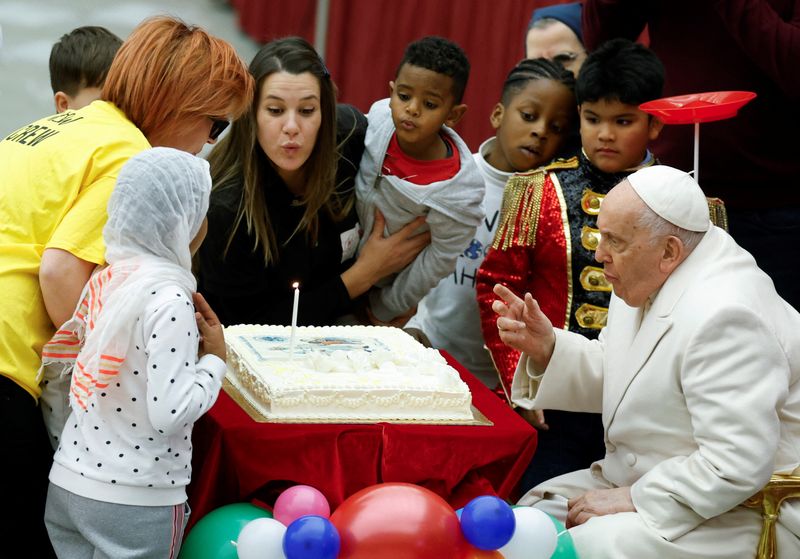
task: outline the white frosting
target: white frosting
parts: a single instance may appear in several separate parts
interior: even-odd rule
[[[366,326],[298,327],[296,336],[294,356],[289,356],[290,326],[235,325],[225,329],[230,375],[255,399],[260,412],[269,418],[345,420],[416,420],[463,421],[472,419],[470,391],[457,373],[436,350],[426,348],[400,329]]]

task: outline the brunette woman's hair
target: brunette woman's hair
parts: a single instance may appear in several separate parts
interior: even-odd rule
[[[226,42],[210,35],[202,29],[185,23],[172,17],[161,16],[144,20],[131,34],[118,51],[107,74],[101,98],[114,104],[137,126],[153,145],[161,145],[161,136],[180,134],[183,129],[191,126],[196,117],[206,116],[215,119],[237,118],[250,107],[254,87],[252,78],[233,47]]]
[[[286,72],[293,75],[311,73],[319,82],[321,122],[314,148],[304,164],[306,186],[302,198],[304,213],[294,233],[303,232],[312,243],[316,241],[319,227],[319,212],[325,212],[337,221],[352,207],[352,197],[342,200],[336,193],[335,175],[338,156],[336,141],[336,90],[326,67],[313,47],[301,37],[288,37],[271,41],[257,53],[248,68],[256,83],[256,90],[251,109],[232,124],[231,131],[212,151],[209,158],[214,189],[233,187],[241,182],[243,193],[225,251],[229,248],[235,233],[243,221],[254,239],[253,252],[260,247],[263,253],[265,265],[276,263],[278,256],[278,242],[270,220],[265,197],[267,166],[272,164],[263,151],[257,139],[258,127],[256,119],[262,89],[268,77],[277,72]]]

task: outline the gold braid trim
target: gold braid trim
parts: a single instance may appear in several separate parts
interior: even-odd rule
[[[565,169],[573,169],[579,167],[579,161],[577,156],[567,159],[557,159],[548,164],[543,167],[545,171],[549,171]]]
[[[569,159],[558,159],[543,167],[526,173],[515,174],[508,181],[505,187],[499,223],[492,246],[493,249],[505,250],[513,246],[534,247],[545,182],[549,172],[562,169],[573,169],[578,167],[579,163],[577,156]]]
[[[719,198],[711,197],[707,197],[707,201],[709,208],[709,214],[712,224],[725,230],[728,231],[728,220],[727,211],[724,202]]]
[[[530,174],[512,176],[505,186],[499,225],[492,245],[494,249],[506,250],[512,246],[534,246],[546,173],[541,171]]]

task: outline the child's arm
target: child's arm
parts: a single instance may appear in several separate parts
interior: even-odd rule
[[[478,220],[468,223],[462,223],[438,211],[431,209],[426,220],[430,228],[431,244],[423,249],[413,262],[399,273],[392,284],[370,293],[370,308],[373,314],[378,320],[386,322],[409,311],[443,278],[453,272],[458,257],[473,238],[478,224]]]
[[[71,317],[78,303],[79,297],[95,266],[104,263],[105,248],[102,233],[107,217],[105,209],[115,183],[115,173],[102,176],[80,190],[66,214],[60,219],[46,244],[42,257],[39,273],[39,280],[43,298],[49,316],[54,326],[58,327]],[[115,152],[114,156],[123,160],[129,155]]]
[[[207,353],[198,360],[198,345],[199,337],[194,308],[189,300],[176,289],[176,298],[168,301],[144,319],[143,331],[148,358],[147,369],[147,405],[150,422],[162,434],[173,433],[194,422],[212,406],[216,399],[226,371],[225,361],[213,353]],[[220,341],[224,352],[224,344],[220,331],[218,339],[213,333],[210,339],[204,341],[204,348],[208,351],[210,345],[214,352],[220,351]],[[206,314],[200,311],[203,318],[207,322]]]
[[[200,341],[198,355],[202,357],[209,354],[219,357],[223,362],[226,361],[226,349],[222,324],[201,293],[193,293],[193,299],[196,311],[195,316],[200,335]]]

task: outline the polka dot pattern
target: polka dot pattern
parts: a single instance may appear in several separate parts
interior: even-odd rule
[[[198,361],[198,333],[192,306],[186,304],[186,296],[167,286],[144,296],[145,305],[123,364],[116,379],[101,392],[96,405],[80,415],[73,412],[68,423],[71,427],[62,434],[63,444],[58,448],[54,460],[60,466],[91,481],[106,484],[107,494],[99,493],[95,498],[113,502],[114,491],[139,487],[165,489],[169,493],[182,489],[189,483],[191,472],[191,426],[214,403],[225,373],[224,363],[216,357],[208,356]]]

